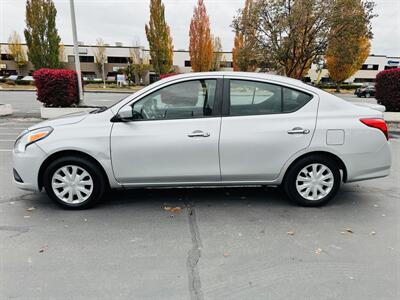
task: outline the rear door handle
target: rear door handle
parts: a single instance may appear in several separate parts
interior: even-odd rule
[[[310,130],[308,129],[304,129],[300,127],[296,127],[291,130],[287,131],[288,134],[306,134],[310,133]]]
[[[202,130],[196,130],[192,132],[193,133],[188,134],[188,137],[209,137],[210,135],[210,133],[201,131]]]

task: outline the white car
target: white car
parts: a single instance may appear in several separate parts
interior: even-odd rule
[[[67,208],[75,209],[89,207],[100,199],[106,189],[144,187],[257,185],[282,185],[290,199],[301,205],[316,206],[324,204],[334,197],[342,182],[350,182],[387,176],[390,172],[391,160],[387,128],[381,111],[355,105],[323,91],[289,78],[256,73],[222,72],[194,73],[169,77],[159,81],[122,100],[108,109],[98,109],[88,113],[73,114],[34,125],[20,135],[16,141],[13,153],[15,183],[19,188],[39,191],[44,188],[51,199]]]

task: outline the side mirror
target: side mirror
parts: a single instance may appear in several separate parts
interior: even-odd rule
[[[133,119],[133,116],[132,107],[128,106],[125,106],[111,119],[111,122],[125,122],[129,121]]]
[[[121,120],[129,120],[133,119],[133,114],[132,107],[128,106],[123,108],[118,112],[118,115]]]
[[[128,122],[130,121],[143,119],[143,116],[138,112],[134,110],[133,109],[131,106],[125,106],[110,120],[113,122]]]

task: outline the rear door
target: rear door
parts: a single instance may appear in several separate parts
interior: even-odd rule
[[[318,104],[318,95],[292,87],[270,82],[230,78],[226,78],[224,84],[224,92],[223,115],[221,126],[220,149],[221,181],[240,181],[259,182],[272,181],[278,177],[282,168],[287,160],[297,152],[306,149],[309,145],[315,128]]]

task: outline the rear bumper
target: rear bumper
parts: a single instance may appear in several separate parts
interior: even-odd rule
[[[391,153],[389,143],[384,143],[382,147],[378,151],[374,152],[351,154],[346,155],[342,158],[344,158],[347,169],[347,182],[351,182],[364,180],[371,179],[388,176],[390,174],[391,164]]]
[[[14,184],[19,188],[25,190],[40,191],[38,184],[38,176],[40,167],[42,163],[46,157],[46,153],[36,144],[32,144],[27,147],[25,152],[21,153],[17,153],[13,152],[13,167],[15,171],[14,174]]]

